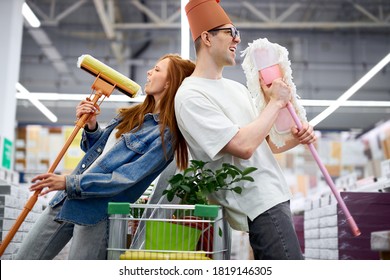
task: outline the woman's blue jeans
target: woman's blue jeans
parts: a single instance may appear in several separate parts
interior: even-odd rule
[[[106,219],[94,226],[81,226],[66,222],[58,222],[54,221],[60,207],[55,208],[47,207],[40,216],[28,234],[24,239],[20,249],[18,251],[15,259],[24,260],[47,260],[55,258],[60,251],[61,251],[72,238],[68,259],[75,260],[81,260],[88,259],[93,260],[106,259],[107,240],[108,228]]]
[[[254,254],[254,258],[258,260],[302,260],[303,258],[300,248],[299,242],[295,231],[291,215],[290,204],[288,200],[275,206],[258,216],[251,222],[248,218],[249,228],[249,237],[251,246]]]

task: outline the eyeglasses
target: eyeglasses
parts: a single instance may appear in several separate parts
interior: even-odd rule
[[[234,27],[218,28],[212,29],[207,32],[210,32],[215,31],[228,30],[230,31],[230,35],[231,35],[233,39],[237,39],[235,38],[240,37],[240,33],[237,29],[237,28],[233,26]]]

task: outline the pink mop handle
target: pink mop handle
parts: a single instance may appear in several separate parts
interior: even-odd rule
[[[358,227],[345,204],[336,188],[326,168],[322,162],[313,144],[311,142],[308,146],[321,171],[325,179],[332,191],[337,200],[338,203],[345,215],[354,236],[359,236],[361,233]],[[303,129],[302,128],[302,124],[295,111],[290,101],[287,105],[287,109],[288,109],[291,115],[299,130]]]

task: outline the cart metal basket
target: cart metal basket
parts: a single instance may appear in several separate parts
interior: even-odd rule
[[[165,204],[141,204],[119,203],[110,203],[108,209],[110,218],[108,253],[108,259],[138,260],[213,260],[230,259],[230,229],[227,223],[223,218],[222,207],[215,205],[187,205]]]

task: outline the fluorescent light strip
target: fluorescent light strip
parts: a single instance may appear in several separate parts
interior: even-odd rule
[[[17,88],[15,89],[19,91],[19,94],[17,94],[17,98],[27,99],[39,110],[52,122],[57,122],[58,118],[45,106],[34,96],[22,85],[19,83],[18,83],[14,86]]]
[[[353,100],[348,100],[339,106],[342,107],[386,107],[390,109],[390,101],[373,101]],[[335,100],[309,100],[301,99],[298,101],[302,106],[309,107],[326,107],[330,106],[336,102]]]
[[[313,127],[322,121],[331,114],[362,87],[364,85],[375,75],[385,66],[390,62],[390,52],[385,57],[368,72],[358,81],[350,88],[343,94],[331,105],[318,115],[309,122]]]
[[[51,93],[36,92],[32,93],[29,93],[29,97],[30,96],[36,99],[48,101],[78,101],[85,100],[88,96],[84,94],[59,93]],[[129,98],[128,96],[124,95],[112,95],[104,100],[106,101],[104,102],[125,102],[140,103],[144,101],[145,97],[145,95],[134,97],[136,98]],[[28,99],[28,96],[20,94],[18,94],[15,96],[19,99]]]
[[[41,23],[39,20],[30,8],[26,3],[23,3],[22,10],[22,14],[26,20],[32,27],[36,28],[40,27]]]
[[[185,59],[189,59],[190,55],[190,44],[189,42],[190,38],[189,23],[188,23],[185,11],[185,6],[188,2],[188,0],[181,0],[181,57]]]

